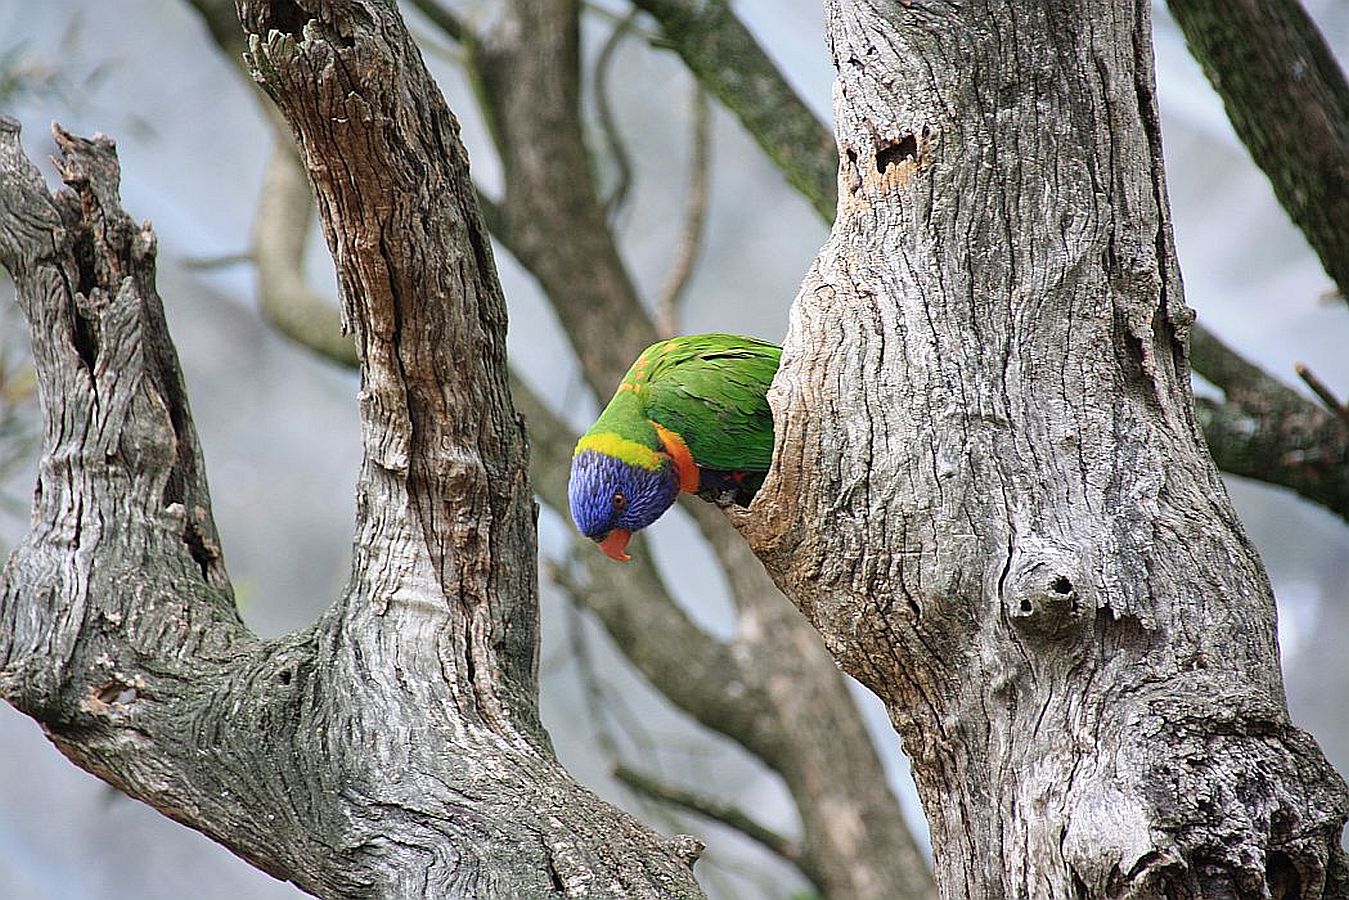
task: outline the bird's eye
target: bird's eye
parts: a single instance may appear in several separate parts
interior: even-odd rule
[[[620,490],[614,493],[612,501],[614,509],[621,512],[627,507],[628,500],[625,494]]]

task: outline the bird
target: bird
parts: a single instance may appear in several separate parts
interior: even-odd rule
[[[613,560],[627,561],[626,548],[632,534],[652,524],[672,505],[680,491],[694,493],[721,506],[749,504],[770,467],[773,448],[773,421],[766,394],[780,363],[781,347],[756,338],[720,332],[673,337],[650,345],[638,356],[595,423],[578,439],[572,459],[568,489],[570,511],[577,528]]]

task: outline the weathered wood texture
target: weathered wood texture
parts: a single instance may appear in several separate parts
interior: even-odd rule
[[[833,0],[827,3],[841,162],[838,221],[798,295],[772,400],[779,431],[773,473],[742,527],[780,584],[819,628],[837,659],[886,701],[909,755],[933,832],[936,876],[944,897],[1243,897],[1344,895],[1345,788],[1311,739],[1288,721],[1279,667],[1273,601],[1264,572],[1231,507],[1194,421],[1185,336],[1192,317],[1183,302],[1166,201],[1146,2],[904,4]]]
[[[51,195],[21,152],[12,122],[0,129],[0,259],[14,276],[31,330],[47,430],[31,534],[7,565],[0,602],[0,693],[40,721],[61,750],[85,768],[219,841],[266,870],[321,896],[697,896],[689,866],[698,849],[689,840],[664,841],[574,783],[557,764],[537,719],[537,623],[533,518],[523,430],[509,402],[504,365],[504,309],[453,118],[388,3],[244,4],[252,64],[298,133],[342,280],[344,317],[356,336],[362,362],[361,414],[364,446],[352,577],[346,593],[314,627],[269,643],[256,640],[238,621],[220,556],[186,398],[153,283],[153,236],[117,206],[117,165],[111,141],[61,137],[68,190]]]

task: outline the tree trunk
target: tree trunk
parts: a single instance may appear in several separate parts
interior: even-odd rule
[[[271,642],[258,641],[238,620],[221,560],[190,412],[153,283],[154,236],[119,210],[113,143],[58,134],[68,190],[52,196],[20,149],[14,124],[0,125],[0,259],[13,275],[31,331],[47,428],[31,534],[9,561],[0,595],[0,694],[40,721],[59,748],[81,766],[223,843],[261,868],[324,897],[698,896],[689,867],[699,848],[689,838],[666,842],[574,783],[558,765],[538,721],[534,507],[527,477],[525,436],[506,389],[504,307],[455,124],[390,3],[243,3],[254,71],[297,131],[343,286],[343,313],[360,349],[363,445],[352,580],[344,597],[312,628]]]
[[[1279,668],[1274,604],[1265,574],[1231,507],[1196,424],[1188,381],[1187,326],[1167,209],[1146,2],[903,4],[829,0],[828,33],[839,75],[834,94],[841,160],[839,216],[794,305],[782,368],[771,396],[778,428],[773,473],[741,527],[781,586],[819,628],[843,667],[881,695],[901,733],[931,825],[937,878],[944,897],[1343,897],[1345,786],[1309,737],[1289,723]]]

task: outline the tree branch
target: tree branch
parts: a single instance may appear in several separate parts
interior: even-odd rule
[[[836,148],[832,133],[825,129],[780,75],[775,65],[723,0],[634,0],[634,4],[659,20],[664,35],[698,79],[736,115],[793,187],[806,197],[823,218],[832,220],[837,194]]]
[[[711,114],[707,94],[700,84],[695,83],[692,100],[692,133],[689,184],[685,202],[685,216],[674,261],[654,304],[654,313],[659,332],[665,337],[672,337],[679,333],[678,319],[679,304],[694,270],[701,247],[707,211],[710,175]]]
[[[823,893],[824,887],[806,869],[806,861],[798,844],[775,831],[763,825],[739,808],[667,783],[625,765],[618,765],[613,771],[613,777],[629,788],[647,797],[685,810],[720,823],[745,835],[794,865]]]
[[[1333,390],[1320,379],[1309,367],[1302,363],[1297,363],[1294,368],[1296,372],[1311,391],[1320,399],[1327,409],[1349,424],[1349,407],[1337,397]]]
[[[1312,740],[1287,720],[1268,579],[1231,509],[1193,419],[1185,336],[1194,318],[1182,300],[1165,191],[1147,2],[914,4],[828,0],[828,31],[838,78],[833,95],[841,159],[839,217],[797,295],[771,400],[775,427],[773,467],[742,529],[778,582],[823,634],[839,663],[880,695],[905,740],[932,834],[943,896],[1257,896],[1271,889],[1309,898],[1344,880],[1345,787]]]
[[[459,17],[435,0],[410,0],[411,4],[425,17],[448,37],[457,42],[463,42],[470,38],[470,32]]]
[[[714,508],[698,502],[690,507],[723,559],[739,569],[728,572],[742,613],[742,636],[727,649],[692,624],[672,600],[644,554],[620,570],[587,548],[587,600],[623,651],[663,693],[703,723],[735,739],[783,775],[800,808],[808,843],[836,893],[851,897],[927,897],[933,890],[924,862],[903,821],[863,725],[835,667],[807,624],[777,593],[746,546]],[[591,175],[574,111],[549,114],[567,95],[569,51],[547,50],[548,42],[567,37],[569,26],[544,18],[534,25],[545,37],[517,31],[509,54],[470,43],[469,60],[477,67],[488,118],[507,120],[492,127],[494,135],[513,138],[501,148],[519,157],[503,203],[482,206],[493,233],[534,271],[559,305],[590,376],[605,392],[655,333],[618,258],[599,202],[576,200]],[[534,484],[552,507],[566,509],[565,486],[574,436],[517,381],[512,383],[517,406],[530,422]],[[628,345],[596,365],[597,350],[612,342],[615,330],[605,311],[629,325]],[[518,103],[502,94],[536,83],[546,86]],[[553,164],[535,168],[524,150],[536,146]],[[596,266],[574,248],[606,245]],[[287,182],[296,202],[306,193]],[[300,258],[292,257],[284,265],[300,271]],[[493,67],[510,76],[491,78]],[[553,99],[539,106],[539,95]]]
[[[1343,297],[1349,298],[1349,231],[1343,225],[1349,218],[1349,87],[1339,66],[1310,17],[1296,0],[1168,0],[1168,7],[1184,34],[1188,45],[1224,103],[1230,121],[1256,163],[1267,175],[1281,204],[1305,236]]]
[[[1201,397],[1196,399],[1197,412],[1211,455],[1223,471],[1291,489],[1300,495],[1349,520],[1349,423],[1320,407],[1251,364],[1207,330],[1195,325],[1191,332],[1191,361],[1193,369],[1225,393],[1225,402],[1219,403]]]
[[[22,158],[12,124],[2,129],[0,253],[18,282],[34,340],[49,428],[33,531],[7,569],[0,615],[0,691],[41,721],[65,753],[93,772],[221,841],[268,871],[325,896],[576,893],[597,879],[622,896],[696,896],[685,846],[668,845],[573,783],[557,765],[536,718],[537,629],[533,529],[523,433],[510,405],[504,366],[504,308],[452,118],[390,4],[339,2],[314,7],[245,3],[251,64],[300,134],[345,290],[343,307],[357,337],[363,366],[362,417],[366,456],[359,493],[356,557],[349,593],[312,629],[264,644],[243,630],[230,600],[187,406],[152,281],[153,237],[119,212],[111,142],[60,137],[70,192],[48,199],[40,177]]]
[[[113,145],[107,138],[81,139],[54,128],[66,190],[49,195],[42,177],[22,153],[17,122],[0,118],[0,260],[12,275],[29,328],[46,426],[31,531],[9,561],[0,592],[0,695],[40,722],[54,743],[77,764],[176,819],[224,842],[259,868],[311,888],[322,879],[310,854],[311,814],[281,789],[296,772],[280,751],[295,752],[290,724],[268,713],[294,703],[299,685],[278,683],[277,672],[294,673],[302,636],[264,646],[245,630],[233,605],[210,507],[197,439],[154,281],[155,235],[126,216],[117,200],[119,169]]]

